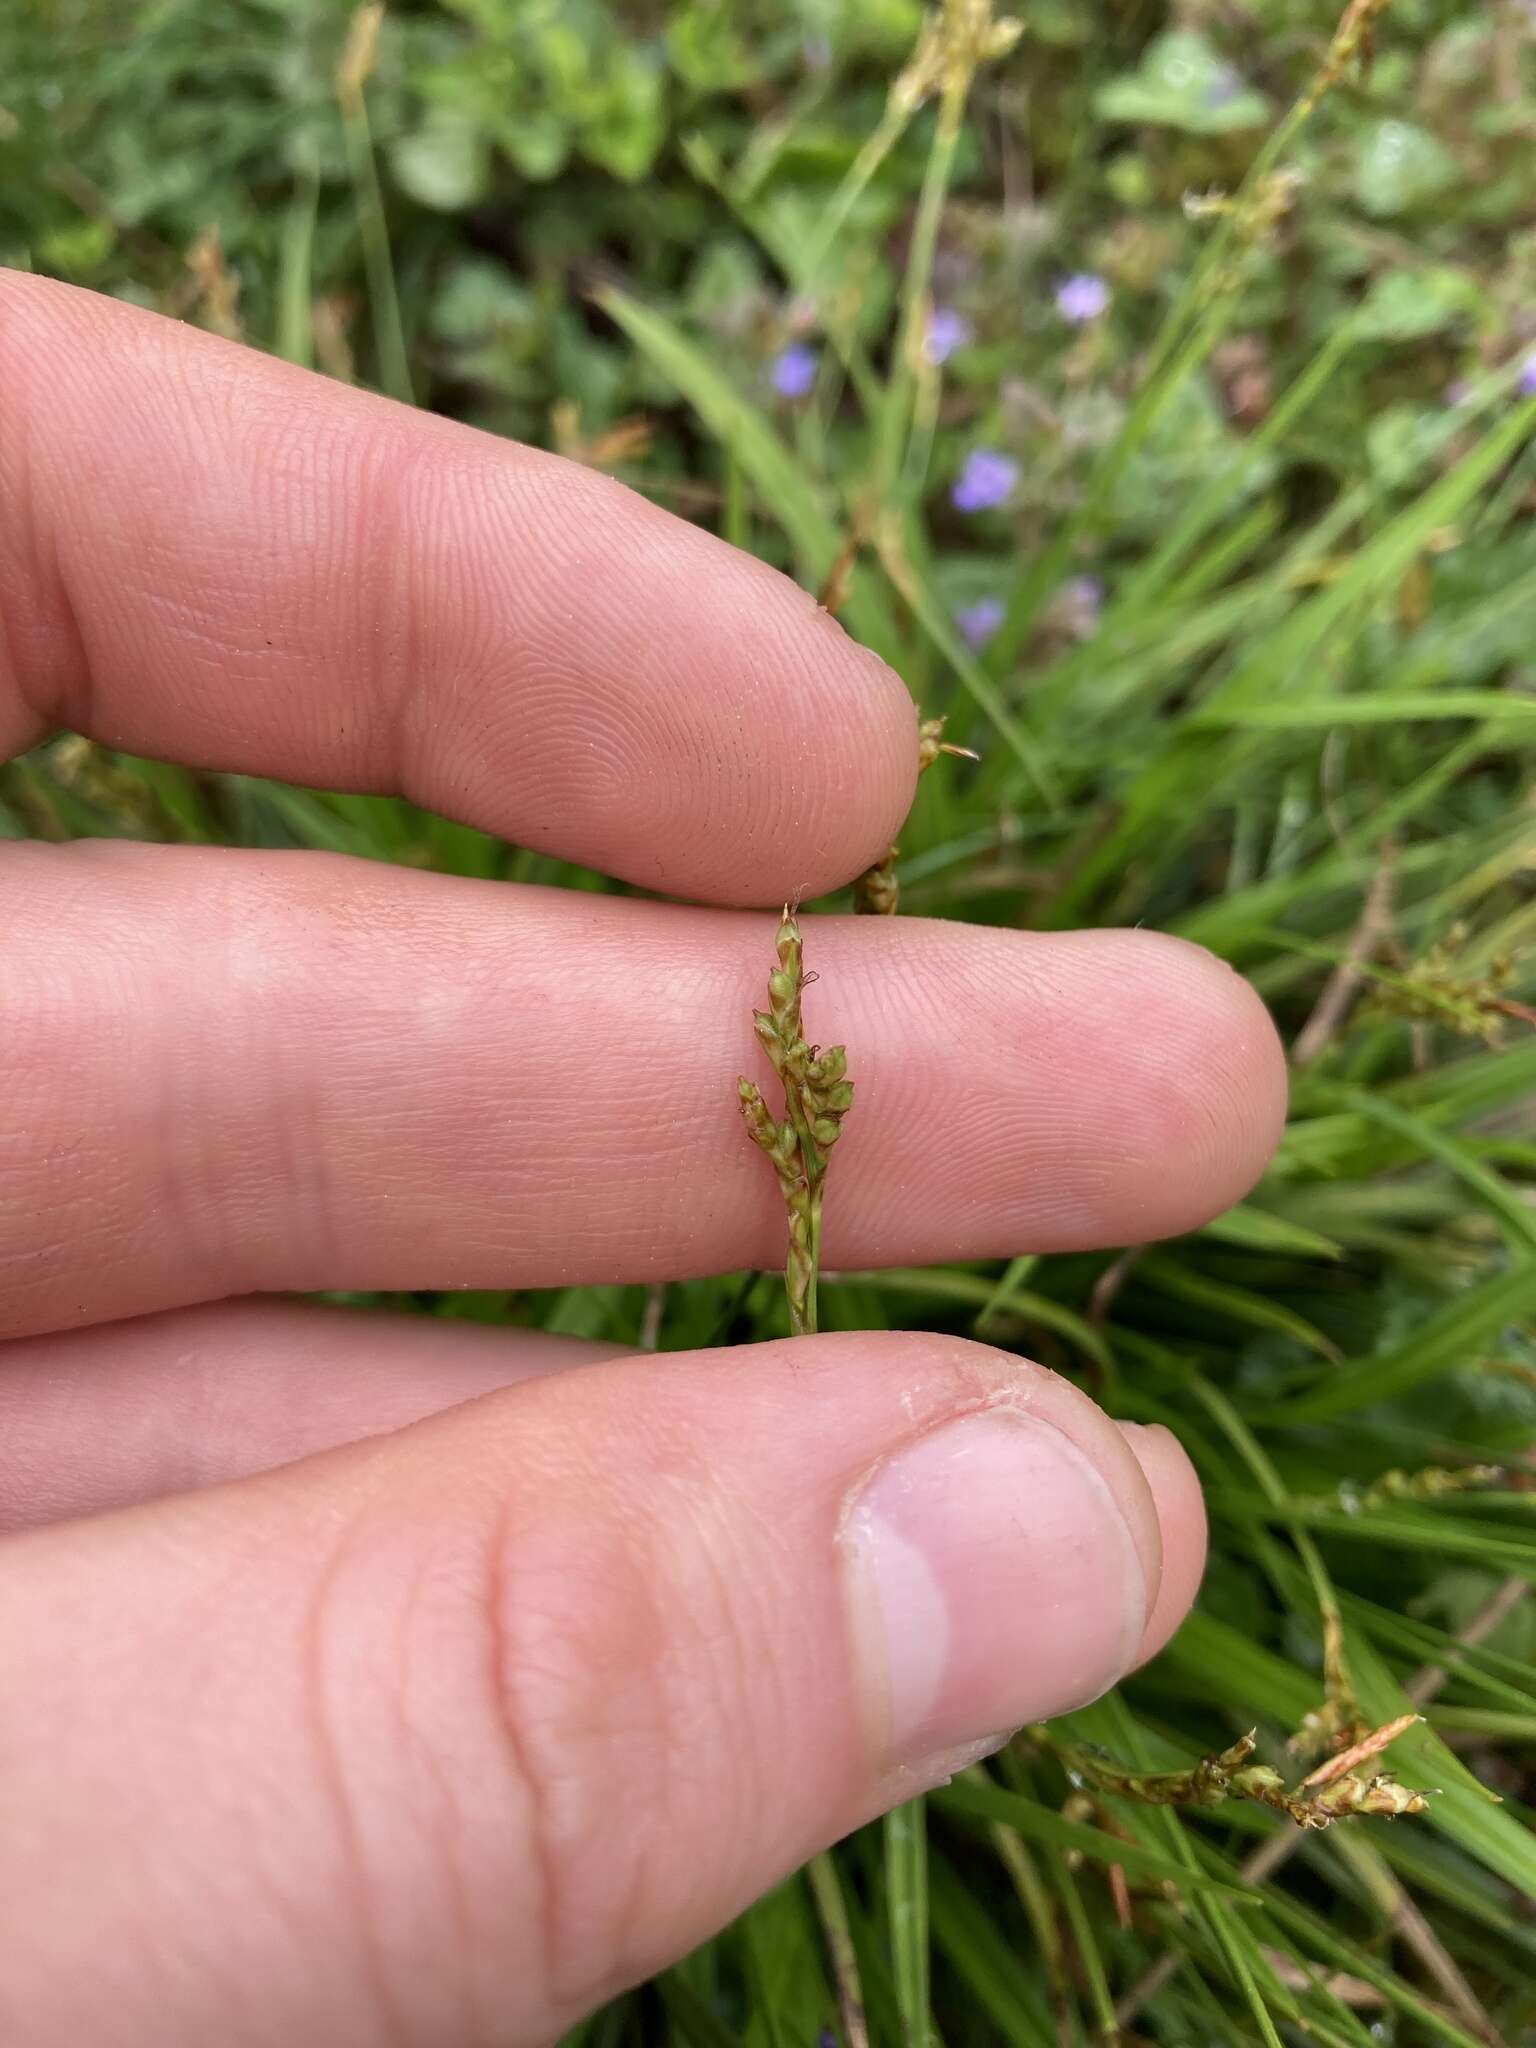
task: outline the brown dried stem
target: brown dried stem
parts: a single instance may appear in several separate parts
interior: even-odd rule
[[[894,915],[899,906],[899,887],[896,872],[900,846],[894,842],[879,861],[857,881],[854,891],[854,910],[860,914]],[[941,717],[919,722],[918,771],[920,777],[942,755],[975,760],[979,758],[972,750],[945,743],[942,736],[946,720]]]

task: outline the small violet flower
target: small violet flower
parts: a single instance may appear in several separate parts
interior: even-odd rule
[[[1077,273],[1064,280],[1055,293],[1055,304],[1062,318],[1074,325],[1085,324],[1101,316],[1109,306],[1111,295],[1109,286],[1103,278],[1091,273]]]
[[[1004,603],[996,597],[983,597],[970,604],[959,607],[953,613],[954,622],[962,638],[973,652],[980,652],[994,636],[1003,622],[1006,610]]]
[[[789,399],[802,399],[809,395],[814,385],[818,369],[817,351],[803,343],[791,343],[774,358],[770,373],[773,389],[782,397]]]
[[[1001,505],[1010,496],[1019,478],[1018,464],[1003,452],[988,448],[976,448],[970,453],[951,490],[951,502],[958,511],[969,514]]]
[[[925,358],[932,365],[942,365],[955,350],[969,343],[975,334],[972,325],[963,315],[951,308],[935,307],[930,315],[924,340],[923,350]]]
[[[1524,359],[1516,386],[1518,393],[1523,397],[1536,397],[1536,349],[1532,349]]]

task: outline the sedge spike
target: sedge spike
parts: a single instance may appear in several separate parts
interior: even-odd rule
[[[787,1216],[786,1289],[792,1333],[809,1334],[816,1330],[822,1208],[827,1158],[854,1098],[843,1046],[822,1050],[804,1038],[801,1004],[806,981],[799,923],[787,905],[775,938],[776,964],[768,979],[769,1008],[753,1013],[754,1030],[783,1088],[784,1121],[777,1121],[756,1083],[743,1076],[738,1081],[738,1101],[748,1134],[774,1166]]]
[[[1056,1747],[1071,1775],[1098,1790],[1154,1805],[1213,1807],[1232,1799],[1253,1801],[1283,1813],[1298,1827],[1318,1831],[1346,1817],[1418,1815],[1427,1809],[1425,1794],[1402,1784],[1389,1773],[1368,1769],[1376,1757],[1420,1718],[1411,1712],[1365,1734],[1291,1788],[1272,1766],[1251,1761],[1257,1745],[1253,1732],[1184,1770],[1149,1773],[1129,1770],[1096,1750],[1068,1743],[1043,1726],[1032,1731],[1039,1740]]]

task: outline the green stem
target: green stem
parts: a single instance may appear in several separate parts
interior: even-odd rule
[[[278,319],[274,345],[276,354],[303,367],[310,367],[313,359],[312,318],[313,278],[313,250],[319,198],[319,173],[314,150],[305,148],[282,231],[278,289]]]
[[[814,236],[797,278],[799,289],[809,295],[814,290],[823,261],[840,237],[842,229],[860,197],[917,112],[916,104],[904,104],[893,98],[888,101],[880,123],[863,145],[828,206],[819,231]]]
[[[1335,1590],[1319,1548],[1307,1530],[1293,1525],[1289,1532],[1309,1580],[1317,1604],[1322,1636],[1323,1707],[1307,1717],[1292,1744],[1302,1752],[1309,1744],[1316,1754],[1334,1741],[1343,1742],[1365,1725],[1350,1670],[1343,1620]],[[1191,1374],[1190,1389],[1211,1414],[1245,1462],[1270,1504],[1285,1508],[1292,1497],[1255,1435],[1227,1398],[1199,1373]]]
[[[877,497],[882,506],[890,504],[897,482],[911,414],[938,233],[958,146],[970,75],[959,63],[951,65],[941,96],[937,128],[924,176],[902,290],[902,314],[889,385],[879,423],[876,480]]]
[[[792,1335],[816,1334],[818,1330],[818,1291],[822,1189],[826,1166],[794,1088],[786,1084],[786,1109],[797,1136],[799,1154],[805,1176],[808,1274],[802,1303],[798,1302],[786,1275]],[[801,1027],[798,1016],[794,1022],[797,1036]]]
[[[930,2001],[929,1896],[925,1799],[920,1795],[887,1814],[884,1823],[885,1874],[893,1986],[900,2020],[900,2048],[934,2048]]]
[[[816,1334],[819,1327],[818,1298],[822,1197],[819,1181],[812,1196],[810,1227],[810,1278],[807,1294],[805,1334]]]
[[[380,182],[378,176],[364,90],[360,82],[354,87],[343,87],[340,97],[343,125],[363,253],[380,384],[389,395],[407,404],[415,403]]]
[[[860,1973],[847,1910],[831,1851],[822,1851],[806,1867],[806,1874],[830,1957],[846,2048],[868,2048],[869,2039]]]

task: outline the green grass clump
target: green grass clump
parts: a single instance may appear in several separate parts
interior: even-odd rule
[[[968,7],[926,27],[908,0],[738,10],[673,0],[636,29],[618,7],[420,6],[384,22],[368,76],[345,71],[347,9],[172,0],[129,12],[57,7],[10,24],[0,141],[0,256],[141,298],[602,464],[828,593],[980,762],[924,777],[898,868],[903,910],[1027,928],[1146,922],[1208,945],[1258,984],[1293,1048],[1293,1114],[1277,1160],[1247,1202],[1176,1244],[918,1271],[821,1275],[821,1327],[941,1327],[1019,1349],[1079,1379],[1113,1414],[1172,1426],[1199,1465],[1212,1513],[1212,1563],[1197,1613],[1147,1672],[791,1880],[695,1957],[578,2030],[592,2048],[810,2044],[849,2011],[856,1976],[874,2041],[1045,2047],[1128,2031],[1164,2042],[1517,2042],[1536,2025],[1536,1841],[1529,1829],[1536,1737],[1536,1545],[1525,1464],[1536,1430],[1536,977],[1531,770],[1536,722],[1536,404],[1518,390],[1536,334],[1536,243],[1528,213],[1536,42],[1520,8],[1414,0],[1337,15],[1331,0],[1264,0],[1244,15],[1056,0],[1027,10],[1017,39]],[[609,886],[396,803],[188,773],[60,739],[0,773],[0,830],[324,847],[454,872]],[[1377,1729],[1418,1711],[1389,1760],[1423,1815],[1305,1832],[1252,1799],[1178,1809],[1127,1795],[1125,1779],[1188,1775],[1253,1731],[1267,1769],[1312,1715]],[[419,1308],[635,1341],[656,1307],[639,1288],[419,1300]],[[772,1283],[739,1275],[668,1291],[659,1332],[667,1348],[781,1333],[786,1311]],[[70,16],[82,51],[59,104],[44,93],[49,15]],[[953,488],[979,449],[1013,479],[997,505],[961,510]],[[1055,295],[1074,274],[1103,281],[1104,309],[1074,321]]]

